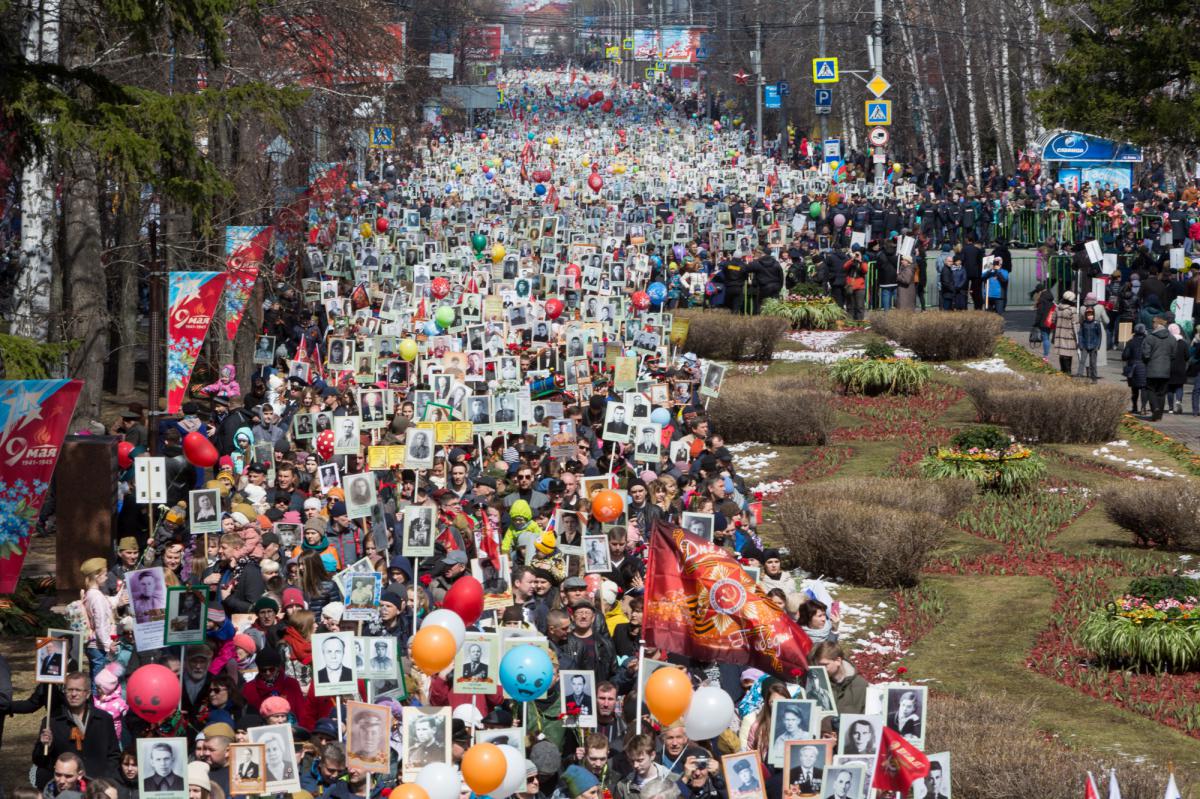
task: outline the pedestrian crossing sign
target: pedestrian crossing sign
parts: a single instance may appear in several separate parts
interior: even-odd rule
[[[838,59],[835,57],[821,57],[813,59],[813,81],[816,83],[835,83],[839,81],[838,66]]]
[[[380,125],[371,127],[370,148],[391,149],[394,147],[394,135],[392,126]]]
[[[891,101],[887,100],[869,100],[865,102],[865,120],[867,125],[872,126],[886,126],[891,124]]]

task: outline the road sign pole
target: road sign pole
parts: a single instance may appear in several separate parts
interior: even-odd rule
[[[883,69],[883,0],[874,0],[873,42],[874,46],[874,68],[876,77],[882,77]],[[884,165],[876,162],[874,171],[876,182],[882,180],[884,173]]]
[[[826,54],[826,0],[818,0],[818,55],[823,58]],[[824,142],[828,137],[828,124],[827,115],[819,115],[821,141]]]
[[[754,61],[756,94],[756,142],[757,152],[761,155],[763,148],[762,138],[763,134],[762,115],[763,93],[761,41],[762,29],[761,21],[756,26],[755,56]]]

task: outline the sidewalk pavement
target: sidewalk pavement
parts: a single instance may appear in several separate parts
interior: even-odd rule
[[[1165,414],[1159,422],[1149,422],[1148,417],[1138,417],[1163,433],[1186,445],[1195,452],[1200,453],[1200,417],[1191,416],[1191,384],[1185,387],[1183,403],[1184,414]],[[1012,310],[1005,314],[1005,335],[1021,346],[1031,349],[1028,340],[1029,332],[1034,323],[1035,312],[1031,309]],[[1125,385],[1125,379],[1122,373],[1121,348],[1108,351],[1108,364],[1098,367],[1098,373],[1102,381]],[[1052,351],[1050,358],[1051,365],[1057,368],[1058,360]],[[1040,357],[1042,351],[1040,343],[1034,352]],[[1078,363],[1073,363],[1073,369],[1078,369]]]

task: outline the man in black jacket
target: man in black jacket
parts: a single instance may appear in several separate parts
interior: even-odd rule
[[[982,286],[982,262],[984,251],[977,245],[975,235],[972,231],[966,234],[966,242],[963,247],[960,256],[960,260],[965,271],[972,303],[974,309],[981,310],[984,304]]]
[[[74,753],[83,759],[87,776],[91,778],[103,777],[114,778],[118,775],[120,751],[112,717],[92,705],[90,680],[83,672],[72,672],[66,676],[64,686],[65,702],[54,702],[48,726],[43,728],[33,748],[32,761],[37,768],[36,783],[39,789],[44,788],[53,776],[53,766],[59,755],[65,752]]]
[[[784,276],[782,267],[774,256],[764,253],[761,248],[756,247],[754,251],[754,260],[749,264],[748,269],[753,278],[755,290],[752,299],[752,314],[756,315],[760,313],[762,301],[778,296],[783,287]]]

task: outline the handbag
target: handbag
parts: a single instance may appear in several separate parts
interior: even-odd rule
[[[1029,345],[1041,344],[1041,332],[1038,327],[1034,326],[1030,331],[1029,340]]]
[[[1056,326],[1056,307],[1052,305],[1048,311],[1041,327],[1046,330],[1054,330]]]

